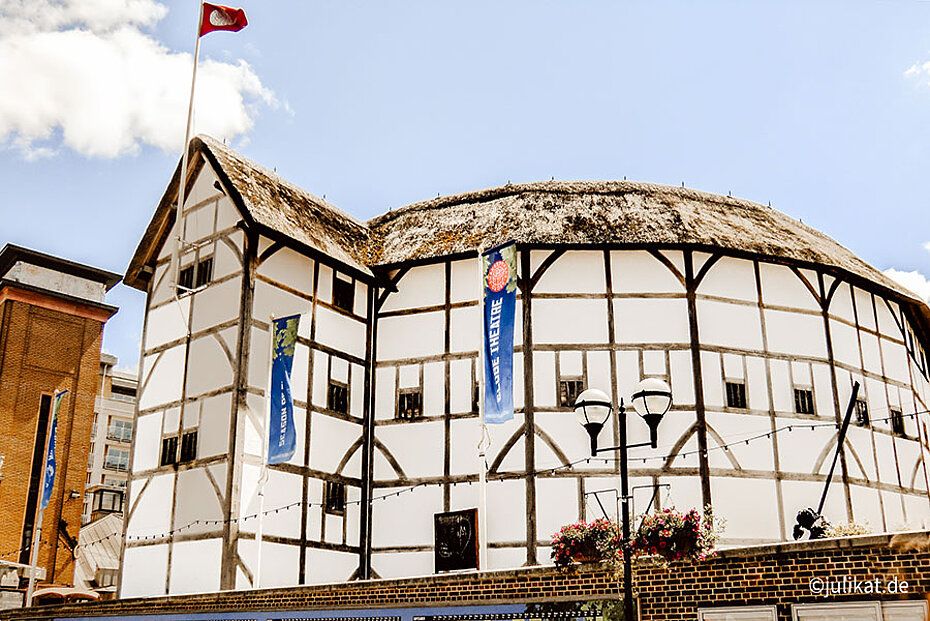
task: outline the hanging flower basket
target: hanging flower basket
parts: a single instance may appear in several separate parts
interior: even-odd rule
[[[616,524],[606,519],[600,519],[590,522],[580,522],[563,526],[559,532],[552,536],[552,547],[551,558],[561,571],[572,571],[575,565],[583,563],[604,563],[612,567],[619,566],[622,560],[620,531]]]
[[[684,514],[672,508],[663,510],[657,513],[643,516],[639,526],[631,541],[631,549],[634,555],[655,557],[667,562],[682,560],[697,561],[714,555],[714,546],[723,528],[723,521],[714,518],[708,506],[702,516],[695,508]]]

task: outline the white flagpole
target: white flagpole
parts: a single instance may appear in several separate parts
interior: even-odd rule
[[[48,424],[46,435],[45,449],[43,455],[45,462],[45,467],[43,470],[43,489],[39,496],[39,506],[38,517],[32,540],[32,548],[30,556],[30,575],[27,590],[25,606],[30,607],[32,603],[35,586],[38,556],[39,546],[44,515],[44,509],[41,508],[42,497],[44,496],[44,487],[45,473],[48,466],[48,459],[49,441],[51,441],[51,425],[55,419],[56,411],[55,413],[56,402],[59,393],[57,391],[53,396],[51,404],[50,417]]]
[[[259,499],[258,522],[256,533],[256,543],[257,547],[256,564],[253,583],[253,588],[261,588],[263,527],[264,513],[264,488],[269,476],[267,468],[270,419],[271,417],[271,400],[274,345],[275,336],[274,332],[274,315],[270,315],[269,325],[269,350],[267,384],[266,405],[262,435],[262,462],[261,471],[258,482],[258,495]]]
[[[180,269],[180,257],[182,241],[182,219],[185,196],[188,161],[188,147],[190,139],[194,101],[195,88],[199,55],[201,36],[200,32],[203,20],[203,0],[200,3],[199,17],[197,23],[197,34],[195,46],[188,113],[186,122],[179,184],[177,205],[175,211],[175,225],[177,229],[169,268],[171,272],[169,281],[174,285],[174,296],[178,297],[178,277]]]
[[[484,260],[482,254],[482,249],[479,245],[478,252],[479,294],[479,302],[481,325],[477,375],[479,379],[479,393],[480,439],[477,447],[479,460],[479,495],[478,518],[479,550],[479,569],[487,570],[487,463],[486,452],[490,444],[490,438],[485,417],[485,367],[484,354],[485,350],[484,283]]]

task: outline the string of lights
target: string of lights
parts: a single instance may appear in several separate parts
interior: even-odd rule
[[[701,453],[705,456],[712,451],[729,451],[731,447],[750,444],[755,441],[772,437],[780,433],[805,429],[813,431],[819,428],[838,428],[839,424],[835,422],[804,422],[781,426],[771,430],[710,447],[703,451],[696,449],[677,453],[679,457],[686,458]],[[259,517],[260,513],[257,512],[235,518],[207,520],[199,519],[166,532],[146,535],[126,535],[126,541],[155,541],[169,538],[175,535],[199,526],[217,526],[229,523],[242,523]],[[600,464],[608,465],[618,463],[618,458],[585,457],[569,462],[527,473],[518,473],[519,477],[552,474],[584,464]],[[372,497],[372,503],[400,496],[421,487],[445,485],[446,481],[434,483],[419,483],[390,492]],[[274,515],[306,504],[308,508],[325,506],[324,502],[296,502],[263,511],[261,515]],[[78,544],[78,548],[102,543],[108,540],[121,537],[121,533],[114,533],[95,540]],[[631,463],[639,462],[644,463],[654,460],[668,460],[669,454],[630,458]],[[921,415],[930,413],[930,409],[902,415],[903,418],[916,418]],[[361,504],[361,499],[344,501],[343,508]],[[476,480],[450,482],[451,486],[476,484]],[[892,420],[892,415],[884,418],[872,419],[872,423]]]

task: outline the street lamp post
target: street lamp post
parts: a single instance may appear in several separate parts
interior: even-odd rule
[[[619,445],[611,447],[597,448],[597,437],[610,415],[612,404],[609,397],[602,391],[594,388],[582,391],[575,404],[575,415],[590,437],[591,456],[610,451],[620,453],[620,496],[621,504],[624,600],[623,607],[625,621],[634,621],[632,587],[632,565],[630,555],[630,532],[628,464],[628,448],[649,446],[657,449],[657,426],[671,405],[671,390],[666,382],[655,378],[647,378],[638,384],[631,399],[635,409],[650,429],[650,442],[627,444],[626,411],[622,397],[617,409],[619,428]]]

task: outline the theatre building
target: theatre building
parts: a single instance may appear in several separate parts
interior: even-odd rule
[[[476,400],[480,338],[478,248],[516,241],[519,283],[514,344],[514,420],[490,428],[486,570],[549,563],[548,540],[563,524],[615,511],[615,496],[592,493],[617,487],[615,458],[589,460],[589,439],[571,411],[575,398],[584,388],[601,388],[618,404],[642,378],[662,378],[672,387],[673,405],[659,429],[658,449],[633,449],[630,468],[635,511],[658,506],[699,507],[710,504],[728,522],[721,545],[731,547],[789,540],[797,511],[818,504],[854,381],[862,386],[824,511],[833,522],[868,522],[876,532],[918,526],[930,516],[926,459],[930,312],[926,304],[827,236],[767,206],[687,189],[631,182],[548,182],[513,185],[413,203],[363,223],[205,136],[192,141],[185,203],[175,217],[180,171],[175,172],[131,262],[124,281],[147,294],[120,582],[122,598],[255,588],[258,484],[269,368],[269,319],[301,314],[292,378],[299,447],[290,462],[272,466],[264,500],[261,587],[340,582],[356,578],[399,578],[433,573],[433,515],[478,506],[480,427]],[[628,424],[631,443],[647,440],[646,425],[633,414]],[[605,445],[618,439],[615,415],[600,438]],[[179,238],[179,262],[171,261]]]

